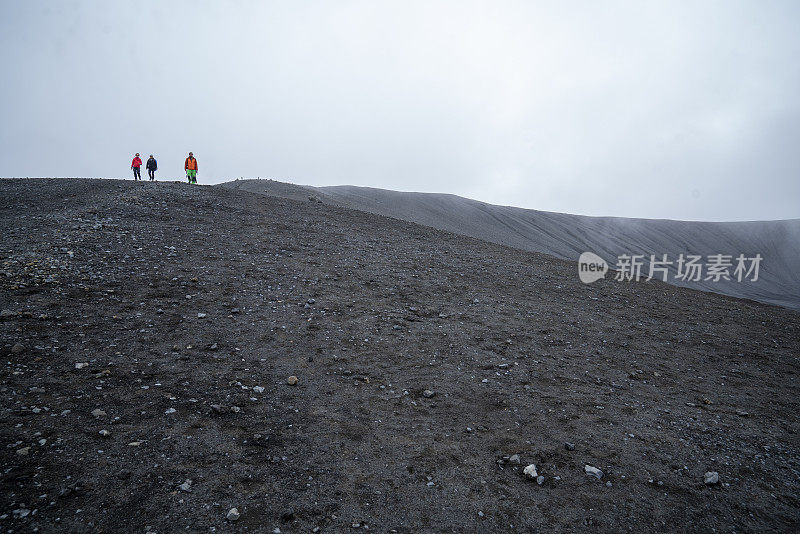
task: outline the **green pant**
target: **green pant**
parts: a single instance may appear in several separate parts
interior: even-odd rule
[[[186,172],[187,178],[190,184],[191,183],[197,183],[197,179],[196,178],[197,174],[197,170],[193,169],[187,169]]]

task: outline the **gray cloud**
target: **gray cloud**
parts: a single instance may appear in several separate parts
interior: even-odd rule
[[[800,41],[793,27],[800,10],[796,2],[535,3],[521,2],[31,2],[0,4],[0,116],[0,176],[73,176],[126,177],[133,152],[158,155],[161,178],[181,178],[184,154],[192,149],[200,160],[200,183],[216,183],[238,177],[269,177],[314,185],[353,184],[404,190],[447,192],[496,203],[584,214],[719,220],[800,218],[799,150]]]

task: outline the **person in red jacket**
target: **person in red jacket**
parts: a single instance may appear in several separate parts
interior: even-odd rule
[[[188,182],[195,184],[197,183],[197,177],[198,166],[197,161],[194,157],[192,152],[189,152],[189,155],[185,161],[185,168]]]
[[[139,153],[136,153],[131,165],[131,169],[133,170],[134,174],[134,180],[141,180],[140,168],[142,164],[142,161],[139,156]]]

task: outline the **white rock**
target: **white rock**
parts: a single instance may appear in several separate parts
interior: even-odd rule
[[[229,510],[226,516],[227,519],[231,521],[235,521],[239,519],[240,518],[240,514],[237,508],[234,507]]]
[[[603,471],[595,467],[591,466],[587,464],[584,468],[586,474],[592,476],[596,477],[597,479],[601,479],[603,476]]]
[[[714,485],[719,483],[719,476],[718,472],[706,472],[704,475],[704,483],[707,485]]]
[[[171,414],[176,412],[176,409],[171,407],[165,411],[165,414]]]
[[[198,313],[197,316],[198,318],[202,318],[201,319],[206,317],[208,315],[204,313]]]
[[[261,386],[255,386],[254,385],[253,390],[255,393],[262,393],[264,392],[265,388]]]
[[[75,369],[81,369],[89,366],[89,363],[87,362],[76,362],[75,365]]]
[[[536,465],[534,464],[530,464],[524,468],[523,473],[527,478],[534,480],[539,476],[537,472]]]

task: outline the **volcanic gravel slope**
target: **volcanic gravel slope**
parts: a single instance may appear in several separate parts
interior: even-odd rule
[[[183,532],[233,531],[340,532],[361,529],[380,532],[623,531],[796,531],[800,525],[799,387],[800,315],[794,311],[657,283],[579,282],[573,263],[361,212],[321,204],[188,184],[59,179],[55,180],[0,180],[0,289],[2,370],[0,528],[16,532]],[[543,484],[524,478],[523,467],[535,462]],[[718,471],[720,484],[704,485],[706,471]],[[587,463],[604,471],[600,480],[583,472]],[[225,518],[233,506],[241,513],[236,523]],[[518,453],[520,464],[503,459]]]
[[[576,261],[582,252],[590,251],[602,256],[614,269],[621,255],[638,255],[644,263],[641,269],[644,278],[648,276],[651,254],[660,261],[666,253],[669,263],[667,281],[672,284],[780,305],[800,311],[800,277],[796,274],[800,263],[800,219],[768,221],[728,222],[706,222],[610,217],[592,217],[495,205],[448,194],[405,192],[354,186],[310,187],[268,180],[234,180],[220,186],[275,196],[298,199],[318,198],[326,203],[391,217],[496,243]],[[704,264],[716,255],[727,255],[732,264],[729,279],[713,276],[705,269],[698,280],[683,281],[676,279],[679,254],[701,256]],[[757,281],[752,281],[753,275],[738,277],[734,274],[739,254],[746,258],[761,257]]]

